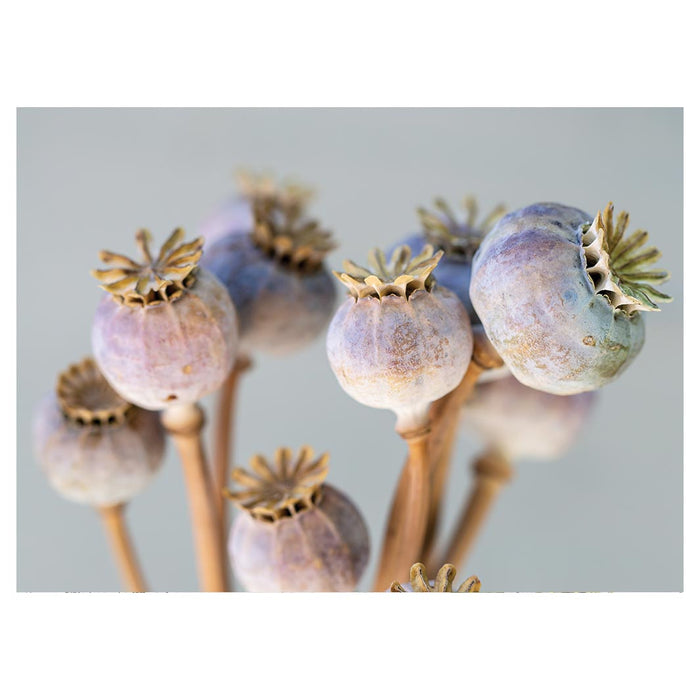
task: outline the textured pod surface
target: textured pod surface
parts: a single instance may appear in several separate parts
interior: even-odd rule
[[[563,396],[544,393],[525,386],[511,376],[476,386],[473,396],[463,407],[463,425],[484,440],[488,446],[494,447],[511,459],[524,458],[546,460],[554,459],[564,454],[583,431],[595,399],[595,392]]]
[[[253,243],[248,233],[235,233],[226,236],[205,250],[201,265],[213,273],[226,287],[239,315],[240,349],[243,354],[260,351],[274,355],[287,354],[308,345],[323,332],[334,309],[336,298],[335,286],[331,276],[323,266],[314,272],[302,272],[280,265]]]
[[[472,322],[479,323],[479,319],[473,307],[469,294],[471,275],[472,261],[462,260],[446,255],[434,271],[433,275],[437,283],[453,292],[463,304]],[[408,245],[413,256],[417,256],[429,242],[423,234],[417,233],[409,236],[387,250],[386,254],[389,258],[396,249],[403,245]]]
[[[345,300],[331,322],[327,338],[327,352],[330,364],[342,388],[356,400],[368,406],[391,409],[398,413],[412,406],[427,406],[453,389],[462,379],[470,361],[473,343],[470,323],[463,305],[452,292],[437,286],[430,292],[417,290],[407,299],[394,295]]]
[[[474,259],[470,291],[471,299],[489,338],[516,378],[531,388],[555,394],[573,394],[592,390],[607,384],[620,374],[640,351],[644,340],[644,323],[641,315],[614,308],[604,294],[596,293],[592,280],[586,271],[586,261],[582,244],[582,228],[593,221],[593,217],[578,209],[557,204],[534,204],[506,215],[485,238]]]
[[[54,488],[62,495],[71,500],[96,506],[108,506],[126,502],[143,490],[151,481],[161,464],[164,451],[164,435],[158,414],[133,407],[124,422],[118,425],[80,426],[66,419],[59,408],[55,395],[51,394],[42,400],[36,410],[34,420],[34,445],[36,457]]]
[[[238,335],[236,313],[226,288],[210,273],[200,268],[194,285],[178,300],[145,307],[132,307],[118,303],[111,295],[105,296],[98,306],[93,323],[92,334],[93,352],[102,373],[119,394],[129,401],[147,409],[158,410],[172,405],[193,403],[217,389],[228,375],[236,356]]]
[[[231,529],[228,545],[233,571],[249,592],[293,592],[354,591],[359,581],[369,558],[369,536],[363,518],[353,503],[343,494],[329,485],[323,485],[320,492],[321,498],[317,505],[294,515],[271,522],[256,519],[244,511],[239,514]]]

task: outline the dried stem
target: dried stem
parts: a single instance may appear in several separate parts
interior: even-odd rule
[[[385,591],[393,580],[402,576],[417,559],[424,537],[430,500],[430,483],[428,451],[429,426],[423,429],[402,434],[408,445],[409,453],[396,490],[386,530],[383,548],[374,584],[374,591]]]
[[[427,528],[421,554],[424,561],[430,559],[439,523],[441,507],[455,443],[461,406],[470,398],[477,381],[484,370],[500,367],[503,363],[480,326],[474,326],[474,347],[471,362],[461,383],[451,392],[441,399],[434,402],[431,408],[431,418],[433,429],[429,439],[428,451],[430,456],[431,494]]]
[[[464,565],[466,558],[470,552],[500,490],[512,478],[512,468],[507,458],[495,450],[488,450],[473,462],[474,481],[468,501],[467,501],[444,554],[439,560],[449,560],[458,568]]]
[[[229,469],[234,457],[234,442],[237,392],[239,382],[242,376],[251,366],[250,360],[244,356],[239,356],[226,380],[219,391],[214,432],[213,468],[214,498],[221,526],[223,542],[226,541],[228,529],[227,506],[228,500],[224,494],[227,483]]]
[[[145,592],[147,588],[138,561],[124,518],[124,503],[110,506],[103,506],[97,508],[103,522],[113,554],[126,589],[132,592]]]
[[[168,408],[162,413],[162,421],[165,428],[174,440],[181,459],[189,498],[192,523],[197,553],[200,584],[203,591],[225,591],[227,570],[220,524],[214,499],[211,480],[202,443],[202,430],[204,423],[204,412],[197,403]]]

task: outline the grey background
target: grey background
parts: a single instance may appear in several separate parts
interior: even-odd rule
[[[329,258],[336,270],[346,256],[363,262],[371,245],[385,246],[418,228],[414,208],[440,194],[456,205],[465,193],[475,193],[484,209],[503,200],[511,209],[547,199],[594,211],[613,199],[617,209],[631,211],[631,226],[648,228],[674,278],[662,288],[676,298],[658,314],[647,314],[647,340],[641,354],[620,379],[602,390],[589,424],[575,447],[557,463],[523,462],[493,510],[471,559],[459,574],[478,573],[485,591],[678,591],[682,583],[682,109],[319,109],[281,110],[21,109],[18,113],[18,431],[17,587],[22,591],[112,591],[120,586],[96,515],[88,508],[65,501],[51,490],[31,454],[31,416],[38,399],[53,387],[57,373],[90,352],[89,325],[101,292],[89,274],[102,247],[133,254],[133,233],[148,226],[159,242],[178,224],[193,234],[206,216],[233,192],[232,172],[239,166],[269,169],[316,186],[318,194],[311,211],[336,233],[341,246]],[[370,587],[388,506],[404,457],[404,446],[393,430],[394,415],[359,405],[342,392],[327,364],[323,336],[304,351],[285,359],[256,358],[256,368],[244,380],[240,397],[236,462],[243,465],[254,452],[271,453],[277,446],[309,444],[332,455],[329,481],[348,493],[362,510],[371,529],[372,557],[360,589]],[[160,476],[128,509],[128,519],[152,590],[196,591],[197,583],[187,504],[178,461],[171,445]],[[480,445],[462,435],[455,456],[446,506],[446,523],[455,517],[469,488],[468,462]]]

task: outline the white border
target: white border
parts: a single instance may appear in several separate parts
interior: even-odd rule
[[[683,106],[685,111],[686,236],[685,261],[699,254],[694,194],[699,192],[697,117],[697,40],[689,4],[667,1],[648,10],[589,0],[565,10],[562,3],[493,3],[478,10],[456,2],[267,2],[229,3],[121,2],[117,4],[65,1],[16,3],[3,21],[2,62],[9,83],[2,111],[2,192],[6,259],[15,257],[15,106]],[[686,381],[685,594],[483,595],[444,599],[373,595],[276,596],[158,595],[145,596],[16,594],[14,566],[3,566],[3,626],[10,651],[2,684],[21,688],[9,697],[143,697],[171,692],[196,697],[238,695],[324,696],[430,694],[505,696],[507,692],[558,698],[656,696],[679,698],[695,694],[690,618],[698,599],[698,450],[692,438],[697,426],[696,328],[688,310],[686,330]],[[5,448],[2,561],[13,562],[15,551],[14,403],[14,345],[3,353],[3,444]],[[16,290],[14,266],[5,268],[5,285]],[[6,305],[5,322],[16,328],[13,310]],[[685,309],[697,309],[690,287]]]

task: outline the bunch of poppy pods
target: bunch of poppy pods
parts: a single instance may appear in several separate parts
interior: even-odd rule
[[[543,202],[510,212],[500,206],[478,224],[476,201],[466,198],[464,219],[438,198],[434,211],[418,209],[421,230],[386,250],[372,249],[366,268],[348,260],[333,278],[323,261],[336,245],[330,232],[308,214],[311,190],[262,177],[244,176],[238,194],[208,220],[192,242],[177,228],[155,252],[149,231],[135,234],[141,259],[101,251],[102,269],[92,271],[105,293],[92,320],[92,355],[61,372],[55,388],[35,410],[34,452],[53,487],[64,497],[93,506],[101,514],[126,590],[143,591],[147,588],[124,518],[124,506],[150,483],[162,461],[167,434],[179,452],[188,494],[201,590],[231,591],[231,569],[247,591],[355,591],[369,561],[369,534],[361,512],[348,496],[325,482],[331,461],[308,446],[252,456],[249,470],[232,467],[237,387],[258,353],[288,355],[326,332],[327,361],[344,391],[359,403],[396,413],[396,430],[408,447],[391,505],[373,587],[377,591],[450,592],[458,568],[464,563],[498,491],[512,476],[512,463],[520,458],[555,459],[571,446],[591,410],[596,390],[618,377],[643,347],[644,313],[671,299],[655,288],[669,273],[652,267],[661,255],[641,229],[627,236],[628,213],[614,217],[612,203],[594,216],[570,206]],[[436,538],[456,434],[462,426],[478,434],[485,448],[473,462],[473,485],[445,549],[438,552]],[[199,400],[218,391],[211,462],[201,436],[205,418]],[[482,584],[471,576],[456,591],[477,592]],[[236,505],[238,515],[229,526],[228,503]],[[337,305],[338,281],[348,292]]]

